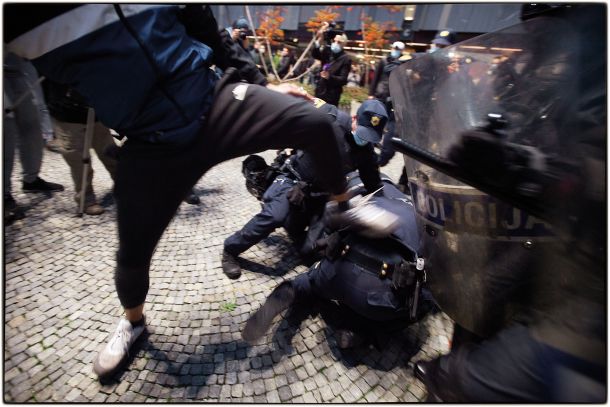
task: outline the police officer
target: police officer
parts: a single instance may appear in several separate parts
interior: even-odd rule
[[[603,35],[607,11],[599,4],[584,4],[575,6],[528,5],[524,10],[536,13],[548,7],[550,15],[485,37],[486,42],[501,48],[507,35],[523,45],[519,58],[505,61],[515,69],[515,80],[498,82],[513,94],[487,97],[506,109],[506,116],[496,115],[496,122],[483,129],[466,128],[447,151],[447,160],[426,160],[426,181],[418,184],[418,196],[432,197],[442,191],[445,202],[458,200],[445,192],[461,190],[462,207],[475,204],[472,186],[485,192],[485,202],[495,201],[494,207],[505,207],[504,213],[520,213],[520,219],[543,219],[552,231],[543,234],[528,227],[525,221],[507,237],[506,229],[494,227],[505,222],[493,214],[494,222],[482,222],[478,232],[453,220],[422,235],[422,253],[429,249],[428,270],[437,280],[431,283],[441,306],[459,325],[460,342],[452,341],[451,353],[416,364],[415,374],[426,386],[430,400],[457,403],[554,403],[558,402],[603,403],[607,398],[607,249],[607,197],[604,192],[607,138],[607,63],[606,59],[607,37]],[[421,99],[429,99],[430,91],[407,86],[412,103],[405,103],[404,109],[422,110]],[[435,145],[450,142],[441,130],[417,146],[419,150],[435,151]],[[457,108],[454,102],[445,100],[445,106],[436,102],[437,113],[450,108],[457,118],[473,105]],[[531,116],[522,117],[516,102],[531,112]],[[431,226],[429,212],[421,214],[419,220]],[[458,120],[445,122],[445,128],[460,128]],[[452,90],[461,82],[455,80],[445,89],[445,97]],[[502,136],[504,129],[510,129],[510,141]],[[415,156],[425,157],[414,150],[404,149]],[[448,204],[445,213],[458,207]],[[396,76],[398,83],[407,78]]]
[[[453,45],[456,41],[456,35],[454,31],[450,29],[445,29],[436,33],[435,37],[431,42],[430,47],[428,51],[430,53],[437,51],[436,50],[444,48]]]
[[[392,44],[390,54],[385,58],[380,60],[376,66],[374,78],[369,87],[369,99],[375,98],[384,103],[389,117],[386,133],[384,135],[381,146],[381,151],[378,160],[380,166],[385,166],[393,156],[395,152],[391,143],[391,139],[394,135],[395,122],[390,95],[389,86],[389,77],[392,71],[402,63],[411,59],[410,54],[403,54],[405,47],[403,42],[397,41]]]
[[[223,271],[230,279],[238,279],[241,275],[241,269],[237,260],[237,256],[265,238],[278,227],[284,225],[299,246],[302,242],[304,229],[310,222],[312,217],[321,213],[324,194],[323,181],[318,177],[312,155],[299,150],[295,155],[286,160],[283,166],[283,174],[277,176],[262,197],[263,208],[243,228],[226,239],[221,260]],[[334,106],[318,99],[315,103],[317,108],[328,114],[335,121],[340,149],[344,164],[344,174],[357,169],[368,192],[382,194],[382,185],[373,145],[381,139],[381,135],[388,119],[384,106],[377,100],[365,101],[351,120],[347,114],[339,110]],[[304,189],[309,198],[305,200],[309,208],[302,212]],[[303,255],[308,252],[308,248],[302,248]],[[312,191],[317,197],[312,200]]]
[[[418,270],[417,255],[419,240],[413,203],[388,180],[384,184],[385,196],[371,196],[377,204],[400,216],[400,226],[391,238],[371,239],[351,233],[334,233],[327,238],[325,257],[306,272],[293,279],[282,283],[274,289],[265,302],[248,320],[242,334],[246,341],[251,342],[265,334],[275,316],[295,303],[307,300],[335,300],[344,308],[342,329],[338,330],[338,344],[342,349],[355,345],[369,335],[403,329],[409,323],[418,320],[431,308],[431,297],[423,298],[421,290],[424,282],[423,270]],[[358,180],[356,174],[350,174],[350,178]]]
[[[379,158],[379,166],[385,166],[394,155],[395,152],[390,138],[394,137],[394,129],[395,123],[389,88],[389,75],[395,67],[407,61],[425,54],[421,53],[403,54],[404,47],[404,43],[398,41],[392,44],[392,50],[390,55],[386,59],[379,62],[375,72],[375,77],[369,90],[369,98],[375,97],[386,103],[386,107],[389,113],[390,120],[388,126],[388,130],[384,136],[381,147],[381,152]],[[456,40],[456,33],[448,28],[437,32],[430,44],[430,49],[426,52],[430,53],[454,44]],[[401,178],[404,177],[405,184],[399,181],[400,185],[406,185],[406,173],[404,169]]]

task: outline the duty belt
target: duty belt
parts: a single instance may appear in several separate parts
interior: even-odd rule
[[[389,264],[372,257],[362,254],[355,250],[351,250],[350,246],[346,245],[341,252],[343,259],[353,263],[361,267],[365,270],[376,275],[382,279],[391,278],[396,268],[400,267],[401,263],[395,264]]]
[[[349,243],[342,247],[340,255],[343,259],[359,266],[364,270],[377,276],[381,279],[392,278],[392,284],[395,289],[412,287],[412,301],[409,305],[409,296],[405,297],[407,302],[404,306],[410,307],[410,316],[413,321],[416,321],[421,285],[426,282],[426,274],[424,268],[424,262],[422,258],[416,258],[416,262],[412,263],[404,260],[399,263],[389,264],[359,252],[350,248]],[[397,280],[403,281],[401,284],[397,284]],[[408,277],[404,280],[405,274],[406,272]]]

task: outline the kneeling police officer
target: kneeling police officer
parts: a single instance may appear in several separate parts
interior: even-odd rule
[[[241,277],[241,270],[236,257],[265,238],[277,228],[284,226],[303,254],[308,255],[312,245],[303,246],[308,225],[321,215],[328,196],[322,188],[323,180],[317,178],[313,159],[308,152],[298,150],[295,154],[276,163],[279,174],[273,179],[261,162],[262,158],[247,158],[248,163],[244,162],[244,175],[250,174],[251,178],[259,177],[259,182],[251,180],[250,185],[259,184],[251,190],[257,190],[262,202],[262,209],[239,231],[225,239],[222,260],[223,273],[233,280]],[[346,174],[357,169],[362,179],[364,186],[369,193],[382,194],[382,184],[373,144],[379,142],[388,118],[385,108],[379,101],[373,100],[365,101],[351,120],[350,116],[331,105],[319,99],[315,101],[316,107],[329,115],[335,123],[336,132],[344,162],[344,170]]]
[[[248,320],[242,334],[245,341],[252,342],[265,334],[275,316],[295,303],[313,299],[337,301],[347,312],[346,317],[352,324],[351,329],[339,330],[338,344],[342,348],[350,347],[358,343],[367,333],[383,331],[388,332],[404,329],[407,325],[422,318],[433,305],[431,297],[422,291],[425,280],[423,264],[417,255],[419,240],[412,201],[402,193],[388,180],[384,180],[385,196],[369,196],[362,199],[373,199],[375,203],[399,216],[400,226],[391,237],[380,239],[367,238],[352,232],[335,232],[326,238],[324,258],[304,273],[291,280],[283,282],[273,290],[265,302]],[[352,181],[356,178],[356,186],[359,181],[354,174],[349,174]]]

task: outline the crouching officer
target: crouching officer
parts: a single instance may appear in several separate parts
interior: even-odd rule
[[[335,232],[326,239],[325,256],[305,273],[276,287],[263,305],[248,320],[242,334],[246,341],[251,342],[263,336],[276,316],[296,302],[317,299],[337,301],[347,312],[344,319],[348,324],[338,331],[338,343],[341,348],[346,348],[358,343],[368,333],[384,331],[388,332],[404,329],[406,325],[421,319],[433,304],[430,296],[421,292],[426,279],[423,263],[417,256],[419,238],[415,218],[413,203],[388,180],[383,187],[388,190],[384,196],[368,196],[362,199],[372,199],[379,205],[399,216],[401,225],[390,238],[374,239],[351,233]]]
[[[312,244],[303,244],[307,241],[305,231],[308,225],[321,215],[328,197],[322,188],[323,180],[317,178],[313,159],[308,152],[299,150],[281,163],[277,163],[276,167],[280,167],[280,174],[269,184],[261,183],[268,187],[262,195],[262,210],[251,219],[243,228],[226,239],[221,260],[223,271],[230,279],[238,279],[241,275],[241,268],[236,257],[265,238],[277,228],[284,226],[297,245],[302,255],[309,255]],[[315,102],[316,107],[329,115],[335,123],[335,134],[339,141],[345,174],[357,169],[368,192],[381,194],[382,184],[373,144],[379,142],[388,118],[383,104],[375,100],[365,101],[359,109],[356,116],[352,117],[318,98]]]

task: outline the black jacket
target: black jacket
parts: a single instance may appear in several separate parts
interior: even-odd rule
[[[42,86],[50,115],[57,120],[70,123],[86,124],[89,105],[88,101],[74,89],[66,85],[60,84],[49,79],[42,82]]]
[[[347,78],[351,69],[351,58],[343,51],[337,54],[332,54],[330,47],[326,46],[323,48],[314,48],[312,51],[312,56],[317,59],[321,60],[322,67],[328,64],[329,79],[320,78],[315,89],[315,96],[333,105],[338,106],[343,87],[347,82]]]
[[[376,66],[374,78],[369,87],[369,95],[375,97],[384,103],[390,95],[389,88],[389,76],[392,70],[402,63],[399,59],[388,56],[388,57],[381,59]]]

